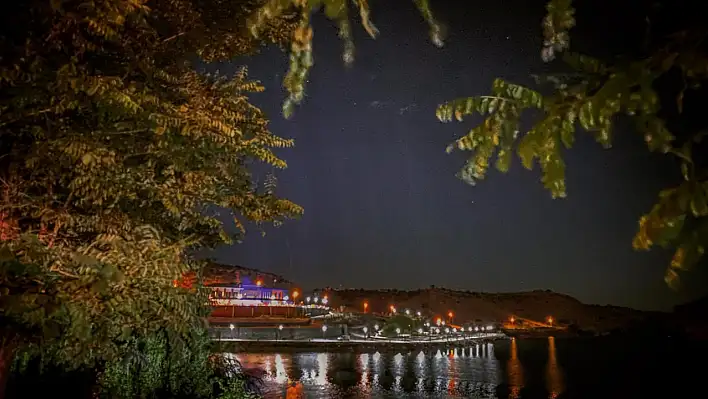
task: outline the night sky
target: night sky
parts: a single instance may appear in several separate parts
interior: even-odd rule
[[[547,289],[569,294],[587,303],[613,304],[644,309],[665,309],[690,297],[689,291],[673,292],[662,281],[669,254],[658,251],[638,254],[630,245],[640,215],[651,207],[658,191],[671,181],[672,168],[663,157],[648,153],[639,134],[618,131],[613,150],[603,150],[588,133],[578,137],[575,147],[566,154],[568,198],[554,201],[540,183],[538,170],[526,171],[516,159],[507,175],[491,170],[486,180],[473,187],[454,177],[469,153],[445,154],[446,145],[473,126],[473,121],[445,124],[436,121],[434,110],[439,103],[462,96],[485,94],[496,76],[528,84],[531,74],[547,70],[540,59],[543,1],[499,0],[491,2],[475,1],[466,10],[455,7],[463,2],[434,1],[434,12],[449,29],[445,47],[439,50],[429,42],[426,26],[410,0],[374,2],[373,17],[382,35],[373,41],[355,24],[357,58],[352,68],[344,67],[341,57],[342,46],[333,24],[320,15],[315,24],[315,63],[307,90],[308,97],[289,122],[280,115],[282,77],[287,69],[287,55],[273,48],[256,57],[217,66],[221,72],[229,72],[247,62],[252,77],[261,80],[268,91],[253,98],[272,118],[271,129],[278,135],[296,139],[296,147],[281,152],[290,168],[278,173],[278,193],[305,207],[305,216],[277,228],[267,228],[265,238],[253,227],[242,244],[221,248],[211,254],[218,262],[246,266],[284,275],[307,288],[322,287],[414,289],[432,285],[476,291],[512,291]],[[583,32],[589,25],[582,19],[574,37],[576,50],[606,50],[601,41],[584,39]],[[591,34],[611,35],[601,25]]]

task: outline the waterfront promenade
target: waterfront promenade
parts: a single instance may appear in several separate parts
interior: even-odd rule
[[[298,348],[302,349],[309,348],[352,348],[365,347],[369,348],[382,347],[422,347],[456,345],[470,342],[491,341],[509,338],[504,334],[496,332],[494,333],[487,333],[471,334],[463,336],[457,336],[422,338],[415,337],[397,338],[366,338],[362,336],[353,336],[349,339],[325,338],[293,339],[256,339],[223,337],[214,341],[252,348],[257,347],[263,347],[272,348],[277,347]]]

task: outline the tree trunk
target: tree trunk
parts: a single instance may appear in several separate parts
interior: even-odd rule
[[[15,345],[4,340],[3,341],[0,347],[0,399],[4,399],[6,391],[7,384],[12,367],[12,362],[14,357],[15,349]]]

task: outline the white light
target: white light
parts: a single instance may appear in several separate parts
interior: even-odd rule
[[[473,329],[470,325],[470,327],[468,327],[468,331],[471,332],[473,331]]]
[[[396,328],[396,334],[400,334],[401,330],[400,328]]]
[[[286,301],[290,300],[289,299],[289,296],[285,295],[287,296],[284,296],[283,300]]]
[[[410,310],[409,309],[405,309],[405,313],[406,315],[410,315]]]
[[[272,294],[270,298],[271,300],[275,300],[276,298],[274,294]]]
[[[327,298],[323,298],[322,300],[322,304],[326,305],[328,303],[328,299]]]
[[[449,333],[450,332],[449,328],[445,328],[445,333]]]
[[[366,334],[368,332],[368,328],[367,327],[363,327],[363,332]]]
[[[327,326],[325,325],[322,326],[322,331],[325,332],[327,331]]]
[[[278,328],[280,328],[278,329],[282,331],[284,327],[282,324],[281,325],[280,324]]]
[[[475,326],[474,330],[478,332],[479,331],[479,327]]]
[[[423,333],[423,329],[421,328],[419,328],[418,331],[419,334],[422,334]]]
[[[308,304],[311,300],[311,297],[308,296],[306,299],[306,301]]]
[[[376,325],[375,323],[374,328],[377,332],[379,329],[379,325],[377,324]]]
[[[457,328],[453,328],[453,332],[456,333],[457,332]]]
[[[314,300],[315,303],[318,303],[319,299],[318,297],[315,297]]]
[[[232,331],[234,328],[235,328],[233,324],[230,324],[229,327]]]
[[[392,307],[392,313],[396,313],[397,311],[395,307]]]
[[[444,320],[440,322],[442,323],[441,324],[444,326],[446,323]]]
[[[436,333],[438,333],[439,334],[441,330],[439,329],[441,328],[436,328]]]
[[[417,317],[421,317],[421,312],[419,311],[416,312]]]
[[[489,325],[491,326],[487,326],[487,330],[490,331],[493,329],[493,326]]]

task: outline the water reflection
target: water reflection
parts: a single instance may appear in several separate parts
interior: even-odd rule
[[[518,347],[516,338],[512,338],[510,345],[510,357],[507,363],[507,380],[509,387],[509,399],[515,399],[520,397],[521,390],[524,385],[523,367],[518,356]]]
[[[548,358],[546,370],[546,387],[549,393],[549,399],[556,399],[564,390],[563,376],[557,361],[555,339],[554,337],[548,337]]]
[[[496,398],[495,391],[500,381],[501,371],[491,344],[483,344],[470,347],[428,351],[416,351],[393,353],[289,353],[267,354],[240,354],[235,357],[246,367],[260,367],[266,371],[266,398],[328,398],[351,397],[374,398],[386,397],[415,398],[441,397],[446,398]]]

